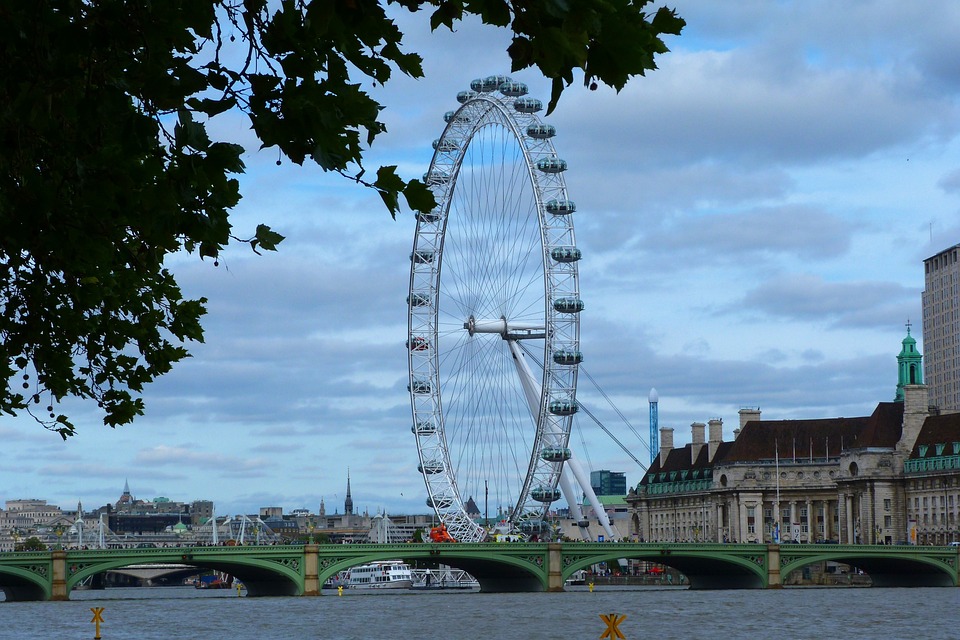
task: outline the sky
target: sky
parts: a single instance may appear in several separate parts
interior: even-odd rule
[[[565,182],[578,207],[575,221],[580,263],[584,368],[602,392],[582,376],[578,397],[629,450],[629,456],[592,422],[579,421],[570,444],[587,467],[625,472],[629,486],[638,483],[648,460],[648,392],[658,389],[660,425],[674,428],[677,446],[689,441],[691,422],[721,418],[729,441],[741,407],[760,407],[766,420],[869,415],[878,402],[893,400],[897,380],[896,357],[909,320],[921,347],[922,260],[960,241],[960,5],[952,0],[827,2],[682,0],[672,4],[688,23],[681,36],[666,40],[671,52],[658,58],[659,69],[631,81],[619,94],[605,87],[590,92],[575,81],[547,121],[557,127],[556,149],[569,165]],[[194,256],[176,256],[170,263],[188,297],[207,297],[206,342],[191,347],[192,356],[146,390],[146,414],[133,424],[111,430],[90,407],[70,406],[78,434],[65,442],[27,418],[0,418],[0,501],[36,497],[72,510],[80,500],[87,510],[117,501],[126,482],[138,499],[214,500],[218,513],[253,513],[266,506],[342,512],[348,472],[356,512],[426,513],[407,391],[406,298],[415,221],[407,210],[392,220],[376,195],[315,167],[276,162],[276,153],[248,151],[241,186],[244,197],[232,218],[237,235],[250,235],[260,222],[287,236],[278,252],[255,256],[244,246],[228,249],[217,267]],[[367,154],[368,167],[395,163],[406,178],[423,175],[457,94],[475,78],[509,71],[509,33],[472,22],[431,34],[423,16],[399,15],[407,47],[424,57],[425,79],[396,76],[377,93],[388,130]],[[228,114],[210,126],[213,133],[258,148],[242,119]],[[533,71],[511,74],[546,102],[550,85]]]

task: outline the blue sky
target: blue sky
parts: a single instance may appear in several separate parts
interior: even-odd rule
[[[647,431],[647,393],[657,387],[661,424],[675,428],[678,445],[689,440],[689,423],[720,416],[730,439],[740,406],[760,406],[766,419],[865,415],[895,394],[897,353],[909,318],[919,341],[923,258],[960,241],[960,42],[960,5],[954,2],[713,2],[704,0],[675,3],[689,25],[648,77],[635,79],[621,93],[572,86],[548,121],[557,127],[556,150],[568,162],[567,185],[576,204],[582,295],[588,306],[580,321],[586,368],[644,438]],[[127,480],[137,498],[213,499],[220,513],[254,512],[262,506],[342,509],[348,467],[357,509],[393,513],[425,512],[406,387],[406,290],[414,222],[407,211],[392,221],[377,197],[315,167],[275,166],[276,154],[249,152],[235,224],[239,236],[263,221],[287,237],[278,253],[256,257],[242,247],[229,250],[218,267],[186,255],[171,262],[188,295],[209,298],[206,342],[146,394],[147,416],[113,431],[83,406],[73,410],[79,434],[66,443],[26,419],[0,418],[5,454],[0,462],[0,500],[37,497],[71,508],[80,499],[88,509],[117,500]],[[417,81],[398,76],[379,92],[388,129],[368,155],[368,164],[397,164],[408,178],[424,173],[447,111],[473,78],[507,71],[507,32],[465,24],[454,32],[429,33],[414,17],[399,17],[408,47],[424,55],[426,78]],[[596,428],[583,422],[572,440],[592,468],[624,471],[632,485],[643,470]],[[645,447],[586,384],[578,395],[641,460],[649,459]],[[227,115],[210,128],[256,149],[243,120]],[[535,73],[513,74],[546,100],[550,86]]]

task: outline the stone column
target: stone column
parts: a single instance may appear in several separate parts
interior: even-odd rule
[[[69,599],[67,590],[66,579],[66,551],[62,550],[56,550],[52,552],[52,580],[51,601],[65,601]]]
[[[562,561],[562,544],[558,543],[549,543],[547,555],[547,592],[563,592]]]
[[[717,505],[717,518],[716,535],[718,543],[722,543],[724,533],[723,518],[724,506],[721,500]]]
[[[304,596],[317,596],[321,595],[321,585],[319,579],[319,569],[318,546],[315,544],[308,544],[304,546]]]
[[[745,502],[741,500],[738,495],[738,521],[737,542],[742,543],[746,542],[747,530],[747,510]]]
[[[813,510],[814,501],[809,498],[806,500],[807,516],[807,543],[815,541],[815,521],[816,521]]]
[[[855,542],[854,535],[854,525],[853,502],[852,495],[845,495],[846,529],[846,544],[852,544]]]
[[[767,579],[767,588],[772,589],[778,589],[782,588],[782,578],[780,570],[781,561],[780,560],[780,546],[776,544],[769,544],[767,548],[768,574]]]

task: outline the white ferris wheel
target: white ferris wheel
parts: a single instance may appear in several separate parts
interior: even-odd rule
[[[527,86],[500,75],[472,81],[471,90],[458,93],[459,109],[444,114],[446,124],[424,179],[439,203],[430,213],[419,214],[411,259],[408,306],[409,385],[414,433],[430,505],[455,539],[466,542],[486,539],[484,524],[496,520],[530,535],[546,533],[549,507],[563,495],[581,522],[567,468],[574,473],[580,486],[592,493],[568,446],[573,416],[577,411],[576,388],[579,362],[579,313],[583,310],[577,264],[582,254],[576,246],[572,216],[577,207],[568,197],[563,175],[568,165],[556,153],[552,140],[557,130],[537,117],[542,102],[526,96]]]

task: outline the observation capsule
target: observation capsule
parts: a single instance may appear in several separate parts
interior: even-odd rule
[[[560,313],[580,313],[584,308],[584,303],[580,298],[565,297],[554,300],[553,304],[553,308]]]
[[[580,260],[582,256],[581,252],[577,247],[569,246],[562,246],[551,249],[550,253],[553,260],[562,263],[572,263]]]
[[[446,171],[435,169],[424,174],[422,179],[425,184],[429,186],[442,185],[448,183],[450,179],[450,175]]]
[[[522,97],[528,93],[528,88],[526,83],[511,81],[502,83],[499,87],[500,92],[505,95],[511,97]]]
[[[431,383],[427,380],[414,379],[411,385],[408,385],[408,391],[411,391],[416,394],[429,394],[431,391]]]
[[[461,104],[464,104],[475,98],[478,94],[474,91],[459,91],[456,97],[457,101]]]
[[[553,352],[552,357],[555,363],[563,365],[575,365],[580,364],[583,360],[582,352],[573,350],[570,351],[566,350],[558,350]]]
[[[541,534],[549,531],[549,524],[542,520],[530,520],[519,523],[519,527],[522,532],[526,534]]]
[[[437,139],[433,141],[432,146],[434,150],[442,152],[452,152],[459,149],[457,142],[448,138],[443,139]]]
[[[590,524],[589,520],[583,519],[585,520],[580,520],[577,522],[577,526],[581,528],[588,528]]]
[[[570,449],[565,447],[545,447],[541,452],[540,457],[547,462],[563,462],[571,459],[572,453]]]
[[[417,250],[410,254],[411,261],[417,264],[429,264],[433,262],[435,255],[433,251],[425,250]]]
[[[527,97],[521,97],[514,101],[513,105],[516,111],[527,114],[532,114],[542,110],[543,109],[542,102],[538,99]]]
[[[437,430],[435,424],[430,421],[421,421],[412,426],[411,429],[412,433],[418,436],[426,436],[433,435]]]
[[[407,297],[407,301],[408,305],[415,307],[429,306],[431,302],[430,296],[420,293],[415,293],[412,295]]]
[[[533,124],[528,126],[527,131],[527,135],[535,139],[548,139],[554,137],[556,134],[556,128],[552,125],[540,123],[538,124]]]
[[[554,174],[564,172],[567,168],[567,164],[565,160],[557,158],[544,158],[537,161],[537,167],[541,172]]]
[[[430,343],[425,337],[421,336],[415,336],[406,342],[407,348],[412,351],[423,351],[429,349]]]
[[[457,112],[453,111],[447,111],[444,115],[443,119],[447,124],[454,121],[458,123],[465,123],[470,121],[469,117],[463,114],[457,115]]]
[[[570,200],[562,200],[550,199],[545,206],[547,212],[553,215],[567,215],[576,212],[577,208],[575,202]]]
[[[418,465],[418,471],[422,474],[431,475],[443,472],[443,464],[439,462],[430,462]]]
[[[418,212],[417,217],[420,222],[431,223],[436,223],[440,219],[440,215],[436,210],[428,212]]]
[[[450,507],[452,504],[452,500],[449,498],[441,497],[433,498],[431,497],[426,499],[426,506],[437,509],[444,509]]]
[[[548,410],[552,414],[560,416],[567,416],[575,414],[578,410],[578,405],[576,401],[564,400],[554,400],[549,403]]]
[[[538,487],[530,491],[530,495],[533,500],[544,503],[550,503],[559,500],[561,493],[559,489],[553,489],[546,487]]]

